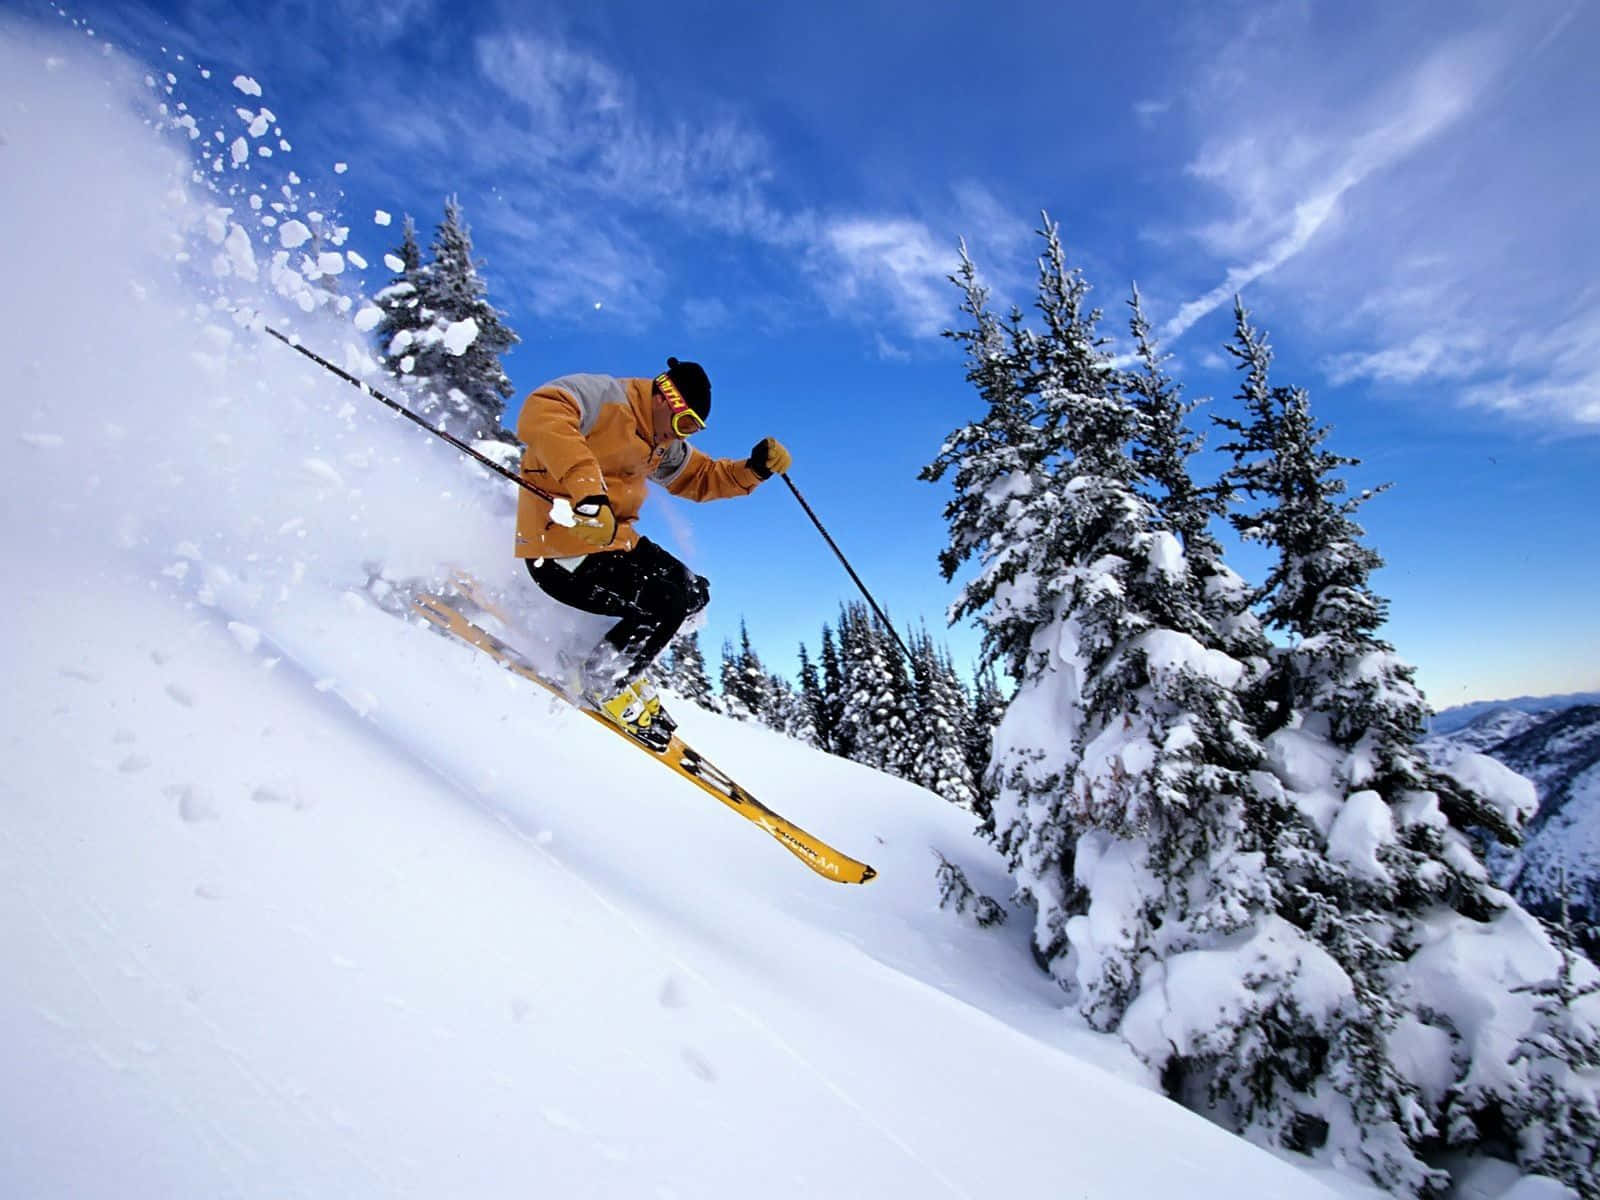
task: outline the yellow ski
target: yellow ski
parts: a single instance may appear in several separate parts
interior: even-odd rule
[[[411,609],[435,627],[479,649],[510,670],[570,704],[625,741],[659,761],[770,834],[811,869],[823,877],[840,883],[865,883],[876,877],[875,869],[836,850],[759,802],[726,774],[674,734],[666,749],[658,752],[635,739],[598,712],[578,702],[541,675],[517,650],[469,619],[444,598],[428,593],[411,599]]]

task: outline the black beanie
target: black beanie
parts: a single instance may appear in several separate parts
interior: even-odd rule
[[[687,405],[704,421],[708,421],[711,404],[711,386],[707,374],[698,363],[681,361],[670,356],[667,360],[667,374],[682,396]]]

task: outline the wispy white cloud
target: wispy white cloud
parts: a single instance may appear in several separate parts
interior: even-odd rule
[[[598,197],[631,210],[653,209],[725,234],[752,237],[764,243],[785,244],[803,237],[806,217],[779,209],[768,192],[776,173],[771,147],[761,133],[734,115],[663,121],[644,101],[635,80],[595,54],[560,41],[523,34],[477,38],[476,63],[495,91],[510,142],[501,151],[507,166],[542,175],[536,185]]]
[[[1543,433],[1571,429],[1587,432],[1600,432],[1600,325],[1600,305],[1592,288],[1567,316],[1543,327],[1501,337],[1460,396],[1468,404],[1515,416]]]
[[[1227,215],[1196,230],[1194,235],[1211,253],[1245,259],[1227,269],[1224,279],[1210,291],[1185,303],[1163,328],[1164,337],[1175,338],[1251,284],[1299,255],[1337,218],[1346,195],[1428,143],[1465,115],[1501,69],[1505,48],[1488,38],[1462,38],[1431,55],[1412,75],[1380,93],[1351,120],[1334,121],[1328,113],[1315,114],[1314,134],[1297,127],[1307,115],[1285,112],[1206,145],[1188,168],[1191,175],[1218,188],[1230,201]]]
[[[492,247],[492,283],[497,295],[510,295],[518,309],[543,319],[560,322],[589,318],[593,312],[604,312],[607,321],[635,330],[655,321],[662,312],[668,273],[651,248],[614,223],[586,220],[581,213],[562,213],[540,206],[525,209],[513,204],[480,208],[470,222],[478,247]]]
[[[1330,379],[1336,386],[1362,379],[1407,385],[1422,379],[1463,379],[1477,373],[1490,361],[1490,347],[1477,331],[1469,330],[1455,336],[1441,331],[1421,332],[1403,342],[1370,351],[1353,351],[1332,356],[1325,366]]]
[[[945,279],[954,265],[958,220],[977,227],[996,243],[1011,246],[1026,228],[1010,218],[988,190],[970,183],[950,189],[951,230],[945,234],[914,216],[832,215],[781,198],[788,189],[768,138],[734,110],[695,120],[663,113],[642,93],[640,81],[599,55],[560,39],[523,34],[476,38],[473,60],[491,90],[445,98],[417,116],[394,120],[392,98],[375,91],[361,100],[364,125],[379,131],[401,160],[446,161],[503,199],[469,213],[476,231],[496,237],[496,264],[510,276],[520,302],[541,316],[587,309],[598,299],[608,313],[634,323],[678,311],[686,323],[704,330],[726,320],[726,308],[674,304],[669,246],[708,235],[794,263],[790,277],[811,281],[825,310],[866,325],[889,319],[898,334],[937,336],[954,314],[954,293]],[[777,311],[770,301],[756,301],[769,316]]]
[[[1435,27],[1431,47],[1411,61],[1398,47],[1431,44],[1427,39],[1356,34],[1332,52],[1287,5],[1205,71],[1189,98],[1197,125],[1208,130],[1186,172],[1220,210],[1188,229],[1188,245],[1219,264],[1220,280],[1179,303],[1162,332],[1176,338],[1250,286],[1343,349],[1323,356],[1328,378],[1337,385],[1361,382],[1380,389],[1444,385],[1465,403],[1544,422],[1593,429],[1600,340],[1577,333],[1600,323],[1600,298],[1587,286],[1600,268],[1580,198],[1600,186],[1600,160],[1577,149],[1592,143],[1593,105],[1550,105],[1546,73],[1574,79],[1590,58],[1562,34],[1582,6],[1537,1],[1441,39]],[[1565,341],[1538,334],[1551,324],[1551,305],[1558,302]]]
[[[909,331],[918,336],[937,336],[948,323],[951,313],[951,290],[946,280],[956,258],[951,247],[938,241],[924,223],[907,219],[857,218],[837,220],[824,227],[822,244],[814,251],[813,264],[818,276],[824,301],[835,311],[857,307],[871,299],[880,299]]]
[[[959,293],[949,280],[959,263],[959,243],[965,239],[974,258],[983,262],[992,284],[1002,294],[1020,293],[1029,285],[1029,274],[1015,265],[1027,261],[1037,239],[1032,224],[1003,203],[988,187],[968,179],[951,185],[947,206],[938,219],[918,216],[850,215],[823,221],[806,251],[809,269],[819,294],[831,312],[862,315],[881,326],[886,320],[896,333],[916,339],[936,339],[957,320]],[[908,352],[905,347],[880,338],[880,352],[891,358]]]

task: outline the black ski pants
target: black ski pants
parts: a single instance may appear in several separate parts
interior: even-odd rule
[[[619,617],[585,665],[586,681],[601,684],[635,678],[663,651],[687,618],[705,608],[709,598],[709,582],[647,538],[641,538],[633,550],[590,553],[572,570],[553,560],[526,559],[530,575],[541,590],[558,602],[588,613]]]

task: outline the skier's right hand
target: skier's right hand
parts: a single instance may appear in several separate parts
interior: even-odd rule
[[[585,498],[573,505],[573,511],[577,519],[573,527],[574,534],[597,549],[609,546],[615,538],[617,525],[608,497],[602,494],[596,494]]]

